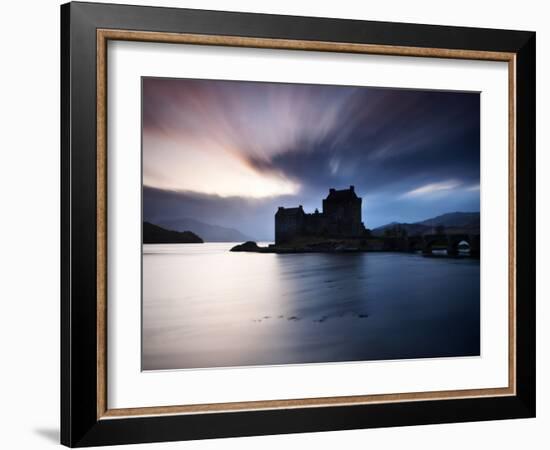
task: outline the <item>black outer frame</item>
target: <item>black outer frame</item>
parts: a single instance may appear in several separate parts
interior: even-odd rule
[[[73,2],[61,6],[61,443],[71,447],[321,431],[535,417],[535,92],[535,33],[531,32],[258,14]],[[356,43],[505,52],[516,53],[516,150],[516,213],[517,265],[516,294],[517,396],[510,396],[290,409],[108,419],[97,419],[97,384],[96,188],[96,32],[98,28]]]

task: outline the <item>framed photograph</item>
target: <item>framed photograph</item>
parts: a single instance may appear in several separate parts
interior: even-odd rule
[[[62,385],[61,441],[70,447],[535,417],[535,32],[83,3],[71,3],[61,6],[61,134],[62,268],[61,327]]]

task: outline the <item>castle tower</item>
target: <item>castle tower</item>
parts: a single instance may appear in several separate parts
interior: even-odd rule
[[[331,236],[352,237],[356,237],[361,236],[364,229],[362,222],[362,199],[356,195],[353,184],[348,189],[340,190],[330,189],[327,198],[323,200],[323,213],[326,217],[328,224],[328,230]]]

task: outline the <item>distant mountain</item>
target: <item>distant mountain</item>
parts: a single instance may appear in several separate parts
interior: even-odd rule
[[[181,219],[159,221],[159,225],[171,229],[179,231],[192,231],[200,236],[207,242],[243,242],[251,240],[251,239],[237,230],[216,225],[212,225],[189,218],[183,218]]]
[[[435,227],[444,227],[446,232],[451,233],[478,233],[480,228],[480,212],[452,212],[418,222],[412,223],[405,223],[393,222],[373,229],[372,233],[376,236],[384,235],[385,230],[398,227],[406,231],[409,236],[414,235],[430,234],[436,232]]]
[[[194,233],[190,231],[182,231],[184,232],[169,230],[148,222],[143,222],[143,244],[161,244],[184,243],[203,243],[202,239]]]
[[[408,236],[425,234],[434,228],[416,223],[403,223],[393,222],[382,226],[372,230],[372,234],[376,236],[384,235],[387,229],[399,228],[406,231]]]
[[[480,212],[452,212],[419,222],[416,223],[432,227],[435,226],[458,227],[468,227],[475,226],[479,227],[480,221]]]

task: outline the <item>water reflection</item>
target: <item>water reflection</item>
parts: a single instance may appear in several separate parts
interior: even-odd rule
[[[210,243],[174,245],[145,245],[143,261],[143,370],[281,364],[479,355],[479,261],[424,257],[410,254],[388,253],[344,254],[294,254],[286,255],[243,253],[232,253],[228,251],[233,244]]]

